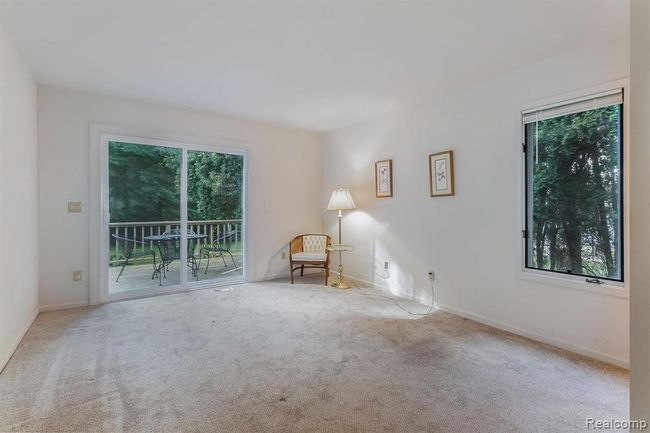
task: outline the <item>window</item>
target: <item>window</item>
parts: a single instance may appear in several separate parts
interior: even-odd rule
[[[526,192],[525,260],[526,268],[586,277],[587,281],[599,283],[601,279],[623,281],[623,150],[623,91],[614,91],[523,112]]]

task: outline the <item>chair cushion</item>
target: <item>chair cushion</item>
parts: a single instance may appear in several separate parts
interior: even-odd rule
[[[298,252],[300,253],[295,253],[291,256],[293,261],[326,261],[327,256],[326,253],[318,253],[302,252]]]
[[[323,235],[304,235],[303,238],[302,250],[306,253],[315,253],[324,254],[326,249],[327,243],[327,237]]]

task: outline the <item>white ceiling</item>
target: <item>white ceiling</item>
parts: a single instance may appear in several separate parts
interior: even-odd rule
[[[217,2],[175,1],[56,1],[5,0],[0,4],[0,19],[17,43],[39,82],[163,103],[174,106],[216,112],[323,131],[363,120],[433,95],[446,87],[476,81],[586,45],[628,37],[628,0],[550,0],[376,1],[241,1]]]

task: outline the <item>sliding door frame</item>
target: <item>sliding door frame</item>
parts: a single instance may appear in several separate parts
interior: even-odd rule
[[[209,139],[148,131],[100,124],[90,124],[90,174],[91,188],[89,205],[90,215],[90,278],[89,304],[93,305],[107,302],[166,294],[246,282],[248,278],[248,227],[247,208],[248,150],[244,144],[231,141]],[[187,270],[187,248],[181,247],[180,284],[121,292],[110,294],[108,285],[109,235],[107,228],[110,219],[108,186],[109,182],[108,147],[110,141],[117,141],[145,145],[176,148],[182,151],[180,177],[180,227],[187,227],[187,187],[188,151],[199,151],[243,156],[242,205],[242,233],[243,275],[238,277],[199,281],[189,281]],[[187,245],[187,230],[181,230],[181,245]]]

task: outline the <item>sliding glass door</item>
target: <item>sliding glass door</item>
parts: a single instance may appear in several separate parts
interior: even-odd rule
[[[209,284],[229,283],[243,279],[244,257],[244,189],[245,157],[243,153],[219,151],[203,146],[116,137],[105,141],[106,175],[104,189],[104,236],[107,253],[105,264],[106,289],[109,299],[124,298],[178,290]]]
[[[226,154],[213,152],[188,150],[187,155],[188,166],[187,193],[188,234],[197,236],[195,251],[195,257],[198,253],[198,280],[218,280],[228,277],[243,277],[242,223],[243,209],[243,177],[244,159],[242,155]]]

